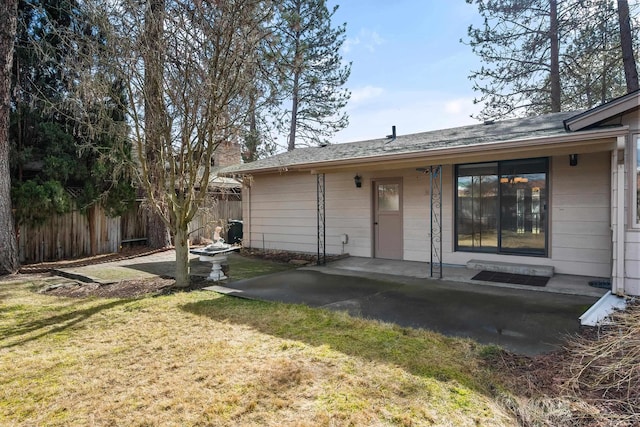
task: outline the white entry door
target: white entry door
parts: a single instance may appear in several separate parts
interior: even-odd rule
[[[402,196],[402,181],[400,178],[376,180],[373,187],[374,215],[374,257],[388,259],[403,259],[403,229]]]

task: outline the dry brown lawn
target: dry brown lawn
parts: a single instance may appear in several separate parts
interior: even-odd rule
[[[483,348],[469,340],[446,338],[434,333],[354,318],[344,314],[300,306],[242,300],[202,291],[127,299],[86,297],[70,298],[38,293],[47,280],[45,276],[24,276],[17,280],[0,281],[0,425],[129,426],[425,426],[511,426],[515,420],[496,402],[490,373],[481,364]]]

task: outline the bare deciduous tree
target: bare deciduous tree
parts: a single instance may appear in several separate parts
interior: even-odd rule
[[[106,63],[115,58],[121,79],[125,82],[128,93],[130,122],[132,126],[139,182],[147,194],[149,204],[170,231],[176,250],[176,285],[182,287],[189,285],[188,256],[188,226],[207,194],[214,152],[219,144],[239,137],[249,109],[248,97],[253,89],[251,78],[259,61],[261,42],[267,33],[266,26],[271,17],[271,8],[263,0],[220,0],[213,2],[194,2],[187,0],[150,0],[146,10],[140,10],[137,2],[125,0],[107,9],[96,10],[95,17],[105,16],[101,24],[110,28],[109,49],[103,59]],[[155,40],[148,40],[151,33]]]

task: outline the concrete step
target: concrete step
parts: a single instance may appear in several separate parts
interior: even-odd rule
[[[484,270],[488,271],[535,276],[549,277],[553,277],[554,273],[554,266],[536,265],[514,263],[491,261],[475,260],[471,260],[466,263],[467,268],[477,270]]]

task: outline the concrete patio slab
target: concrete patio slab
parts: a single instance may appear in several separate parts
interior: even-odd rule
[[[565,341],[567,334],[579,332],[578,317],[598,299],[593,297],[536,292],[527,290],[502,288],[444,281],[428,280],[418,278],[381,276],[377,279],[350,274],[341,274],[336,268],[323,271],[307,268],[225,284],[225,294],[245,298],[303,304],[347,312],[351,315],[394,323],[404,326],[429,329],[451,336],[468,337],[485,344],[496,344],[515,352],[525,354],[539,354],[559,348]]]
[[[516,289],[525,289],[535,292],[542,292],[599,297],[603,296],[607,291],[603,289],[589,286],[590,281],[604,279],[595,277],[556,274],[551,278],[546,286],[540,287],[525,286],[503,283],[479,281],[471,279],[480,271],[462,266],[444,264],[443,269],[443,278],[434,280],[474,284],[474,285]],[[425,262],[390,260],[384,260],[372,258],[356,257],[350,257],[328,263],[327,267],[335,270],[356,272],[360,274],[383,274],[391,276],[405,276],[419,278],[431,279],[429,264]]]
[[[443,279],[430,279],[427,263],[351,257],[330,263],[323,267],[307,267],[240,281],[212,282],[212,290],[229,295],[245,298],[303,304],[315,307],[346,311],[352,315],[394,323],[404,326],[429,329],[453,336],[468,337],[486,344],[496,344],[515,352],[526,354],[538,354],[556,349],[565,341],[566,335],[580,331],[578,318],[607,291],[587,286],[587,278],[556,275],[545,288],[471,281],[475,271],[461,267],[445,266]],[[67,273],[87,276],[93,281],[113,281],[158,276],[173,276],[175,269],[175,252],[170,250],[142,257],[97,265],[65,269]],[[190,260],[192,274],[206,276],[210,273],[210,263],[200,262],[194,255]]]

